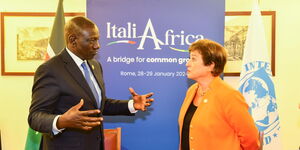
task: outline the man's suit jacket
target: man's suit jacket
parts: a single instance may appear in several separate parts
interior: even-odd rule
[[[79,103],[80,99],[84,99],[84,104],[80,110],[84,111],[85,110],[97,109],[97,104],[92,92],[89,87],[81,71],[66,50],[63,50],[60,54],[47,61],[38,68],[35,74],[33,87],[32,88],[32,101],[28,118],[29,126],[35,130],[43,133],[43,149],[50,150],[58,150],[62,149],[66,150],[70,149],[75,150],[104,150],[103,141],[103,125],[96,127],[89,131],[85,131],[74,129],[66,129],[61,133],[53,136],[52,128],[52,124],[55,117],[64,113],[73,106]],[[88,60],[88,63],[101,90],[101,95],[102,99],[101,104],[101,115],[132,115],[128,109],[128,101],[108,99],[105,95],[105,88],[104,86],[102,69],[100,63],[95,60]]]
[[[209,86],[209,89],[204,96],[202,101],[197,108],[190,123],[190,140],[189,138],[190,149],[199,150],[257,150],[259,146],[259,132],[255,125],[253,120],[248,111],[248,107],[241,93],[231,87],[218,77],[216,77]],[[196,83],[190,87],[187,92],[186,97],[181,107],[178,121],[179,121],[180,138],[181,135],[184,117],[191,103],[192,103],[198,87],[198,83]]]

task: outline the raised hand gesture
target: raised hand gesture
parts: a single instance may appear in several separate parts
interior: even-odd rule
[[[145,111],[147,110],[147,106],[148,108],[154,100],[153,98],[149,98],[154,94],[152,92],[144,95],[140,95],[135,92],[133,88],[129,88],[129,90],[132,96],[134,102],[133,105],[136,110],[140,110]]]
[[[81,111],[79,110],[83,105],[84,102],[82,98],[79,103],[76,105],[72,107],[66,112],[59,117],[57,123],[57,127],[58,129],[67,128],[75,128],[85,130],[91,130],[92,128],[100,125],[103,118],[101,117],[89,117],[92,115],[99,114],[100,112],[101,111],[97,109],[93,110]]]

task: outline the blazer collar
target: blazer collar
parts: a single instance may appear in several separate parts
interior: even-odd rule
[[[97,104],[93,94],[89,86],[85,80],[85,79],[81,71],[78,67],[77,65],[72,58],[65,49],[60,53],[60,54],[63,60],[65,68],[69,73],[72,78],[81,86],[83,90],[87,93],[91,100],[94,100],[94,104],[97,109]]]
[[[194,84],[189,88],[189,92],[186,97],[183,104],[182,110],[184,113],[185,114],[188,108],[192,102],[196,94],[197,90],[199,86],[199,85],[200,84],[196,83]],[[219,85],[220,87],[220,82],[223,82],[221,78],[219,77],[215,77],[209,85],[208,88],[209,86],[209,90],[208,92],[212,93],[209,91],[214,91],[214,89],[218,88]]]
[[[105,103],[103,103],[105,96],[105,91],[103,78],[101,66],[100,65],[96,60],[92,59],[93,60],[88,60],[88,65],[89,63],[92,72],[96,80],[101,91],[101,95],[102,99],[101,104],[101,109],[103,108],[103,104]]]
[[[104,87],[103,80],[101,70],[97,69],[99,68],[100,68],[100,67],[97,61],[93,60],[89,60],[87,61],[95,78],[102,92],[103,90],[103,85]]]

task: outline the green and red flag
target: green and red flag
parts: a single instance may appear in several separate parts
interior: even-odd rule
[[[49,43],[47,49],[46,60],[47,60],[52,57],[59,53],[61,50],[65,48],[64,31],[65,20],[64,13],[63,4],[63,0],[59,0],[59,2],[55,18],[54,23],[52,29],[51,35],[49,39]]]
[[[53,25],[51,34],[49,40],[49,45],[48,43],[47,51],[45,57],[45,61],[49,59],[57,54],[64,48],[65,48],[64,33],[64,29],[65,21],[63,5],[63,0],[59,0],[59,1],[56,13],[55,18]],[[42,137],[41,133],[38,132],[30,128],[28,130],[25,148],[25,150],[39,150],[40,146],[41,138]]]

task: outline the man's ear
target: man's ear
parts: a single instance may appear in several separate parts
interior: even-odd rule
[[[71,35],[68,36],[69,43],[73,44],[71,45],[76,45],[76,36],[71,34]]]

